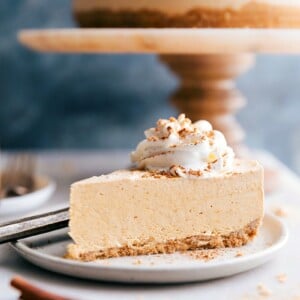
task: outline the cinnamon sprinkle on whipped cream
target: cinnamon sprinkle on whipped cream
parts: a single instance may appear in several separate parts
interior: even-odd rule
[[[131,155],[132,162],[140,169],[146,170],[157,173],[169,174],[175,177],[197,177],[201,176],[208,177],[220,175],[231,171],[234,159],[234,152],[227,144],[225,137],[221,132],[214,130],[209,122],[202,120],[194,123],[182,113],[177,119],[173,117],[166,119],[162,119],[158,120],[155,128],[151,128],[145,131],[145,139],[139,143],[136,149]]]

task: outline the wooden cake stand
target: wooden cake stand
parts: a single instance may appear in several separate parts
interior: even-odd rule
[[[152,53],[159,54],[162,62],[168,65],[170,69],[181,78],[181,86],[174,95],[172,101],[180,113],[184,112],[193,120],[205,119],[211,122],[215,128],[223,132],[229,143],[239,156],[245,156],[247,152],[243,142],[245,137],[244,132],[235,119],[235,113],[246,104],[245,98],[237,89],[234,81],[236,77],[245,72],[254,65],[254,53],[300,54],[300,30],[291,29],[166,29],[57,29],[53,30],[24,30],[19,33],[19,42],[34,50],[45,52],[76,53]],[[270,171],[267,175],[269,183],[276,183],[274,174]]]

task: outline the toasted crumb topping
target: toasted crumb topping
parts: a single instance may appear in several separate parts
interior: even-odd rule
[[[183,167],[178,165],[172,165],[169,169],[168,171],[158,171],[160,170],[154,171],[148,171],[144,174],[143,174],[142,178],[147,178],[152,177],[157,179],[164,178],[192,177],[199,177],[203,175],[203,174],[204,173],[199,170],[187,170]]]

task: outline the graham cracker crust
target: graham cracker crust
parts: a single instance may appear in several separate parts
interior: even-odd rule
[[[300,8],[286,5],[271,5],[260,3],[250,3],[243,6],[239,9],[226,8],[221,10],[202,7],[192,9],[184,13],[170,14],[154,9],[141,9],[137,10],[131,9],[114,10],[108,9],[95,9],[88,11],[75,11],[74,15],[81,27],[128,27],[135,28],[139,27],[148,28],[158,28],[171,27],[192,28],[190,27],[206,28],[210,27],[217,28],[300,28]]]
[[[132,256],[156,254],[168,254],[176,252],[185,252],[191,250],[212,249],[243,246],[253,239],[256,235],[262,219],[257,219],[250,223],[240,230],[231,233],[227,235],[197,235],[188,237],[181,239],[170,240],[164,243],[157,242],[153,239],[150,239],[144,242],[138,243],[131,245],[126,245],[121,247],[109,248],[104,250],[94,251],[83,251],[77,244],[69,244],[66,258],[84,261],[88,262],[93,260],[125,256]]]

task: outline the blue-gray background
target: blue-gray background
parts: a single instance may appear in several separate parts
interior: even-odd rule
[[[142,136],[143,129],[152,125],[158,117],[166,117],[175,113],[168,101],[168,97],[177,86],[177,80],[165,67],[161,65],[155,56],[103,55],[64,55],[35,53],[20,46],[16,39],[17,30],[24,28],[75,27],[71,14],[70,1],[64,0],[41,1],[37,0],[1,0],[0,5],[0,147],[6,149],[51,149],[132,148]],[[300,171],[300,133],[300,56],[258,56],[256,67],[238,80],[239,88],[248,96],[249,106],[238,114],[238,118],[247,131],[247,141],[250,146],[268,149],[295,170]]]

